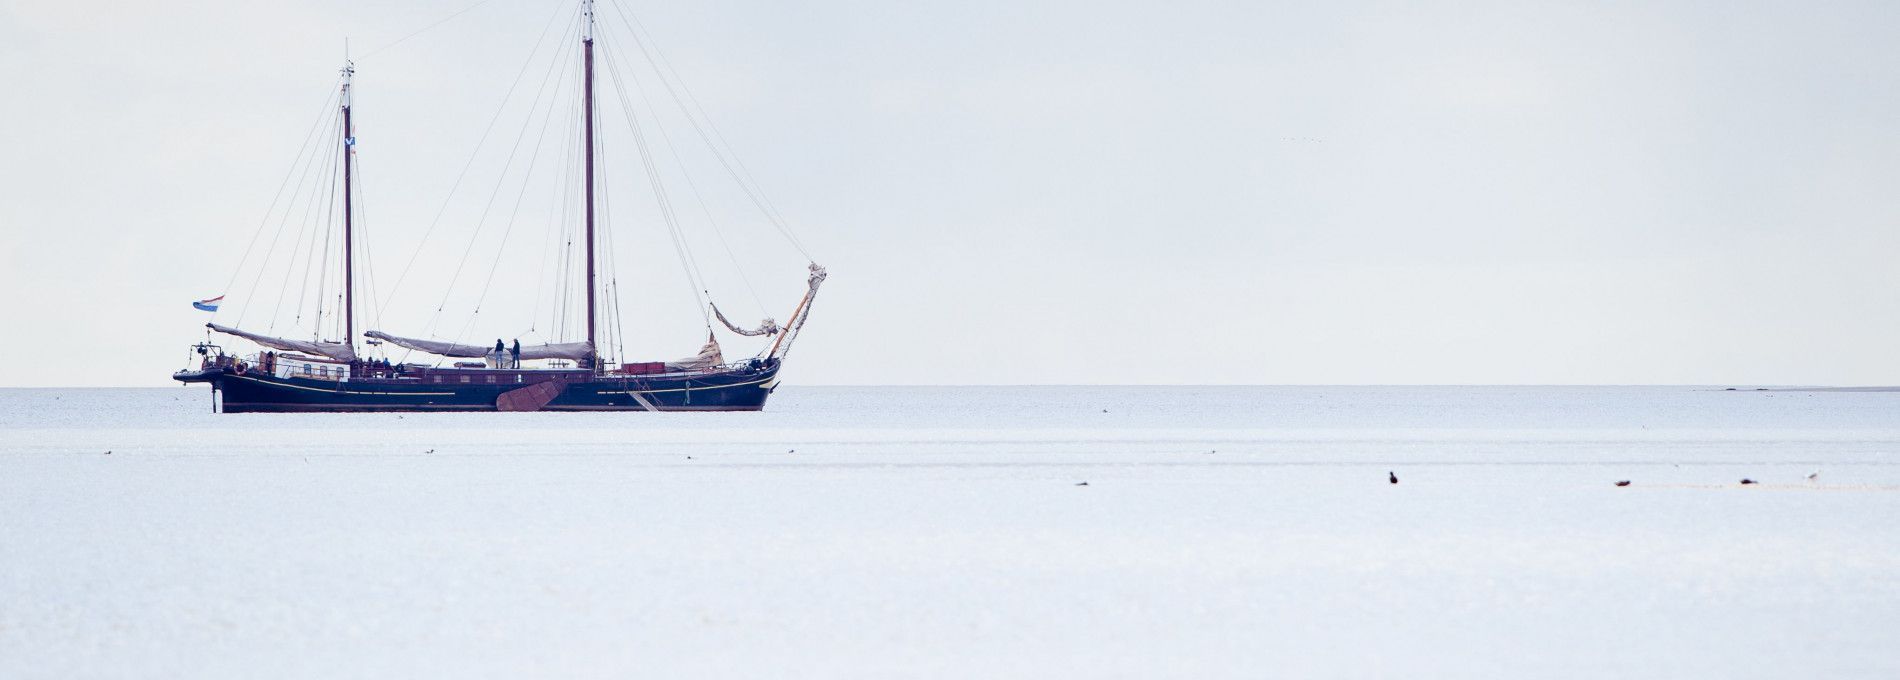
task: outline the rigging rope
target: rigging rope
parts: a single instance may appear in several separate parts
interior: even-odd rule
[[[609,186],[604,148],[597,151],[599,160],[598,169],[600,212],[597,228],[601,239],[600,250],[607,255],[600,262],[603,277],[607,282],[602,291],[605,305],[607,320],[596,319],[597,322],[612,320],[600,324],[606,330],[604,346],[616,349],[611,353],[615,358],[624,354],[617,297],[613,296],[618,273],[616,265],[617,259],[613,255],[617,250],[614,244],[611,192],[604,189]]]
[[[489,2],[489,0],[481,0],[465,8],[404,36],[391,43],[385,45],[369,52],[356,59],[364,59],[392,48],[420,34],[458,17]]]
[[[283,312],[283,297],[287,292],[291,274],[297,270],[297,253],[304,253],[304,276],[297,307],[293,311],[293,323],[300,323],[303,304],[308,288],[309,259],[315,254],[315,234],[312,228],[313,216],[320,195],[329,184],[324,180],[334,178],[334,154],[312,154],[312,161],[322,158],[319,174],[312,179],[310,195],[305,203],[297,239],[290,244],[290,250],[286,255],[285,275],[267,329],[271,331]],[[305,233],[312,234],[309,247],[303,246]],[[340,112],[329,120],[340,122]]]
[[[734,164],[744,167],[727,143],[725,153],[713,142],[699,122],[699,118],[692,115],[654,57],[659,48],[655,42],[650,53],[647,47],[652,38],[639,28],[629,13],[617,2],[609,0],[615,11],[633,35],[635,44],[660,78],[662,84],[692,125],[695,131],[715,157],[753,203],[781,233],[793,247],[809,260],[813,259],[808,251],[764,195],[762,188],[756,187],[756,182],[747,183],[751,173],[746,172],[744,177],[734,169]],[[701,106],[698,111],[705,119],[707,127],[713,127],[716,133],[716,126]],[[682,78],[679,89],[687,89]],[[727,160],[728,152],[732,157],[732,163]],[[648,40],[642,40],[641,35],[647,35]],[[686,95],[691,98],[690,89]],[[674,71],[676,80],[678,71]],[[724,141],[722,134],[719,140]]]
[[[307,133],[278,187],[265,214],[261,219],[226,285],[219,291],[221,295],[228,293],[239,277],[265,227],[274,213],[284,191],[289,185],[291,176],[295,175],[315,134],[329,114],[330,104],[340,93],[340,88],[332,87],[325,100],[319,116]],[[244,304],[248,307],[249,301],[248,293]],[[218,313],[214,311],[212,318],[216,319]],[[342,81],[339,75],[338,82]]]
[[[323,331],[322,323],[325,309],[328,275],[330,271],[331,237],[335,230],[327,228],[334,224],[338,198],[337,184],[341,169],[331,173],[331,182],[326,196],[325,217],[322,224],[323,244],[321,252],[316,314],[313,324],[314,334],[321,338]],[[339,136],[348,135],[347,131],[339,120]],[[347,147],[341,163],[347,163]]]
[[[574,208],[581,200],[581,183],[570,174],[561,205],[562,222],[560,226],[561,234],[557,280],[559,284],[557,303],[551,311],[553,331],[557,337],[571,337],[569,325],[572,318],[573,290],[575,279],[573,262],[574,256],[574,243],[582,228],[581,217]],[[569,139],[569,149],[582,145],[581,122],[577,120],[574,126],[574,136]],[[570,156],[570,171],[582,163],[581,159]]]
[[[480,216],[476,222],[475,231],[446,286],[443,297],[430,319],[424,326],[424,334],[434,328],[448,302],[449,297],[461,275],[477,242],[477,238],[485,225],[486,217],[492,209],[494,201],[507,177],[507,172],[532,121],[532,112],[539,108],[541,98],[551,78],[545,75],[543,81],[537,89],[536,94],[528,108],[529,114],[525,120],[522,128],[503,163],[503,169]],[[556,67],[565,60],[558,58],[550,62],[549,75],[553,73]],[[563,40],[570,33],[564,32]],[[578,29],[578,21],[572,28]]]
[[[500,104],[479,139],[473,151],[454,181],[442,205],[424,233],[416,248],[402,270],[387,296],[383,301],[384,306],[394,299],[419,255],[426,249],[430,237],[439,225],[455,195],[481,151],[486,141],[507,108],[507,104],[530,66],[534,64],[536,56],[548,33],[562,14],[560,6],[557,11],[552,14],[501,100]]]
[[[768,313],[766,306],[724,235],[706,200],[683,157],[672,140],[658,109],[647,94],[635,70],[628,66],[627,73],[647,111],[652,115],[650,119],[659,132],[660,137],[680,171],[681,175],[706,219],[710,229],[728,257],[747,292],[763,314]],[[700,277],[702,292],[710,299],[710,291],[706,290],[704,277]]]
[[[566,194],[571,181],[575,164],[573,149],[578,146],[577,133],[580,123],[577,111],[579,104],[570,101],[566,116],[567,124],[562,146],[564,150],[561,162],[562,174],[555,187],[555,198],[549,209],[549,223],[553,228],[549,229],[540,252],[539,266],[528,331],[532,333],[536,330],[547,284],[547,267],[550,259],[559,260],[559,251],[554,250],[564,237],[567,205]],[[550,330],[555,325],[551,321]]]
[[[352,185],[355,196],[355,208],[357,215],[357,237],[361,244],[358,248],[362,255],[363,263],[363,272],[361,276],[366,286],[366,293],[364,297],[370,310],[368,317],[375,327],[380,327],[382,309],[375,296],[376,286],[374,274],[373,256],[374,250],[370,245],[367,212],[366,192],[368,184],[364,179],[360,161],[352,146],[351,160],[354,164],[354,170],[357,181]],[[345,339],[346,344],[354,339]]]
[[[677,218],[665,190],[663,177],[654,161],[643,132],[634,114],[634,109],[626,98],[626,87],[621,79],[616,59],[611,57],[607,60],[609,73],[616,85],[616,94],[621,103],[624,116],[628,123],[647,174],[663,219],[697,304],[696,308],[709,331],[711,327],[711,321],[702,292],[706,289],[696,263],[679,227]]]
[[[519,216],[521,206],[532,180],[546,133],[554,118],[554,110],[560,101],[560,95],[564,89],[565,81],[557,83],[556,89],[551,93],[548,107],[533,152],[523,173],[521,186],[505,227],[498,250],[476,301],[469,322],[456,337],[464,337],[471,331],[494,281],[495,275],[503,258],[508,251],[507,243]],[[528,124],[532,123],[533,111],[530,111]]]
[[[310,168],[324,154],[310,153],[307,158],[301,158],[303,154],[301,149],[299,153],[303,166],[289,202],[279,220],[279,224],[250,287],[243,297],[244,302],[237,319],[236,323],[241,325],[249,310],[256,291],[264,273],[269,270],[269,264],[276,252],[276,247],[284,233],[290,214],[294,211],[297,197],[302,193]],[[330,100],[326,100],[326,110],[312,129],[311,135],[333,116],[337,114],[336,109],[327,107]],[[287,255],[287,259],[294,258],[294,251]],[[333,92],[340,92],[340,88],[332,88]],[[293,160],[293,171],[298,163]],[[301,231],[296,240],[301,241]],[[280,306],[282,294],[280,290],[279,302]],[[340,75],[337,82],[341,82]]]
[[[636,89],[643,84],[630,59],[619,54],[596,35],[595,42],[605,58],[608,75],[616,88],[616,95],[634,139],[669,238],[682,267],[682,271],[697,303],[696,308],[710,332],[713,315],[717,315],[722,324],[741,335],[760,335],[769,324],[758,331],[748,332],[732,324],[709,300],[710,292],[704,272],[694,256],[692,246],[682,225],[671,197],[667,194],[660,162],[646,140],[640,114],[629,98],[629,81]],[[718,128],[656,44],[649,49],[643,27],[620,5],[609,0],[642,56],[656,75],[674,104],[690,125],[697,136],[750,201],[795,249],[809,260],[810,253],[765,194]],[[439,224],[499,121],[508,109],[508,104],[528,71],[538,64],[539,50],[561,13],[557,11],[544,28],[503,98],[502,104],[483,131],[474,151],[457,176],[445,200],[387,295],[379,299],[375,296],[374,271],[366,259],[364,272],[359,278],[368,283],[370,295],[370,311],[380,325],[380,313],[399,292],[408,274]],[[598,350],[603,353],[612,352],[609,358],[623,357],[625,336],[620,307],[620,298],[611,215],[611,192],[607,190],[606,155],[599,150],[600,141],[596,140],[600,189],[598,198],[600,213],[598,238],[604,241],[605,257],[599,268],[604,275],[605,290],[601,292],[607,303],[606,313],[611,319],[589,319],[594,323],[606,322],[602,337],[605,342]],[[469,264],[479,236],[485,230],[486,221],[509,178],[509,171],[536,113],[543,110],[540,103],[552,77],[573,55],[551,58],[549,68],[528,107],[522,128],[507,155],[501,172],[475,224],[474,230],[446,286],[444,295],[422,330],[425,334],[438,327],[460,276]],[[520,178],[521,185],[502,232],[497,252],[460,336],[472,329],[478,320],[503,258],[530,186],[561,94],[565,91],[565,81],[559,81],[545,110],[536,145]],[[581,228],[577,216],[570,214],[578,200],[557,201],[560,215],[556,267],[561,299],[550,310],[554,331],[558,336],[566,331],[574,316],[570,309],[575,285],[575,232]],[[639,97],[666,147],[720,244],[737,271],[747,291],[762,310],[766,307],[725,236],[683,157],[668,132],[660,114],[660,108],[644,90],[639,90]],[[320,271],[315,325],[321,332],[325,313],[342,306],[330,307],[326,298],[332,250],[329,244],[331,230],[324,230],[322,249],[315,248],[316,234],[312,233],[311,256],[321,253]],[[305,228],[309,227],[308,216],[321,192],[325,204],[324,223],[334,221],[337,194],[333,179],[327,193],[320,188],[312,193],[311,202],[305,206]],[[369,53],[365,57],[384,51],[485,4],[489,0],[482,0]],[[542,273],[536,286],[534,311],[530,313],[529,333],[535,332],[549,262],[544,258],[539,265]],[[563,164],[561,192],[572,193],[571,181],[575,167],[572,148],[577,144],[569,144]],[[287,208],[284,218],[280,223],[278,235],[273,238],[271,253],[282,232],[291,209]],[[563,42],[580,28],[577,20],[563,35]],[[306,295],[311,265],[307,262],[304,269]],[[303,305],[300,293],[297,320],[301,319]],[[579,126],[570,119],[569,131],[574,133]],[[261,229],[252,238],[253,246],[261,234]],[[352,186],[353,195],[361,195],[362,191]],[[286,268],[286,289],[291,268]],[[304,235],[300,230],[297,241],[302,241]],[[349,281],[344,284],[351,287],[357,281]],[[365,237],[364,250],[369,246]],[[311,164],[305,163],[305,173]]]

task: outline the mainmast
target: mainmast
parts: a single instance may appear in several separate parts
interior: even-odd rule
[[[594,54],[594,0],[584,0],[583,7],[585,26],[583,37],[584,60],[585,162],[585,217],[587,312],[587,341],[589,348],[590,366],[594,372],[600,371],[596,327],[595,201],[595,193]]]
[[[352,106],[351,89],[354,69],[353,64],[346,59],[346,66],[342,69],[343,81],[340,98],[343,127],[342,154],[343,176],[343,238],[345,275],[344,280],[344,306],[345,332],[343,342],[354,350],[353,314],[353,222],[352,199],[352,167],[354,139],[351,111]]]

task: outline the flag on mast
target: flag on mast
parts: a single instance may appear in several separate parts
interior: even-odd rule
[[[193,302],[192,306],[200,311],[217,312],[224,296],[221,295],[214,298]]]

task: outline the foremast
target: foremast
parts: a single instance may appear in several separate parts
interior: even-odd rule
[[[353,179],[355,138],[352,115],[354,65],[348,58],[346,42],[345,65],[340,69],[341,79],[339,99],[340,126],[337,151],[342,169],[341,177],[342,187],[343,296],[341,313],[343,317],[343,336],[338,343],[322,340],[326,293],[320,291],[316,312],[316,327],[309,341],[261,334],[209,322],[204,325],[211,330],[250,340],[271,349],[312,354],[352,363],[360,360],[354,349],[354,241]]]

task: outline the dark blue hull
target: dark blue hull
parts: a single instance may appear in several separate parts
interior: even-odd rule
[[[771,361],[752,366],[700,373],[647,376],[592,375],[576,371],[500,371],[437,369],[416,374],[337,380],[279,376],[226,369],[181,372],[174,377],[185,382],[209,382],[219,394],[223,412],[383,412],[535,410],[556,411],[759,411],[777,383],[778,362]]]

